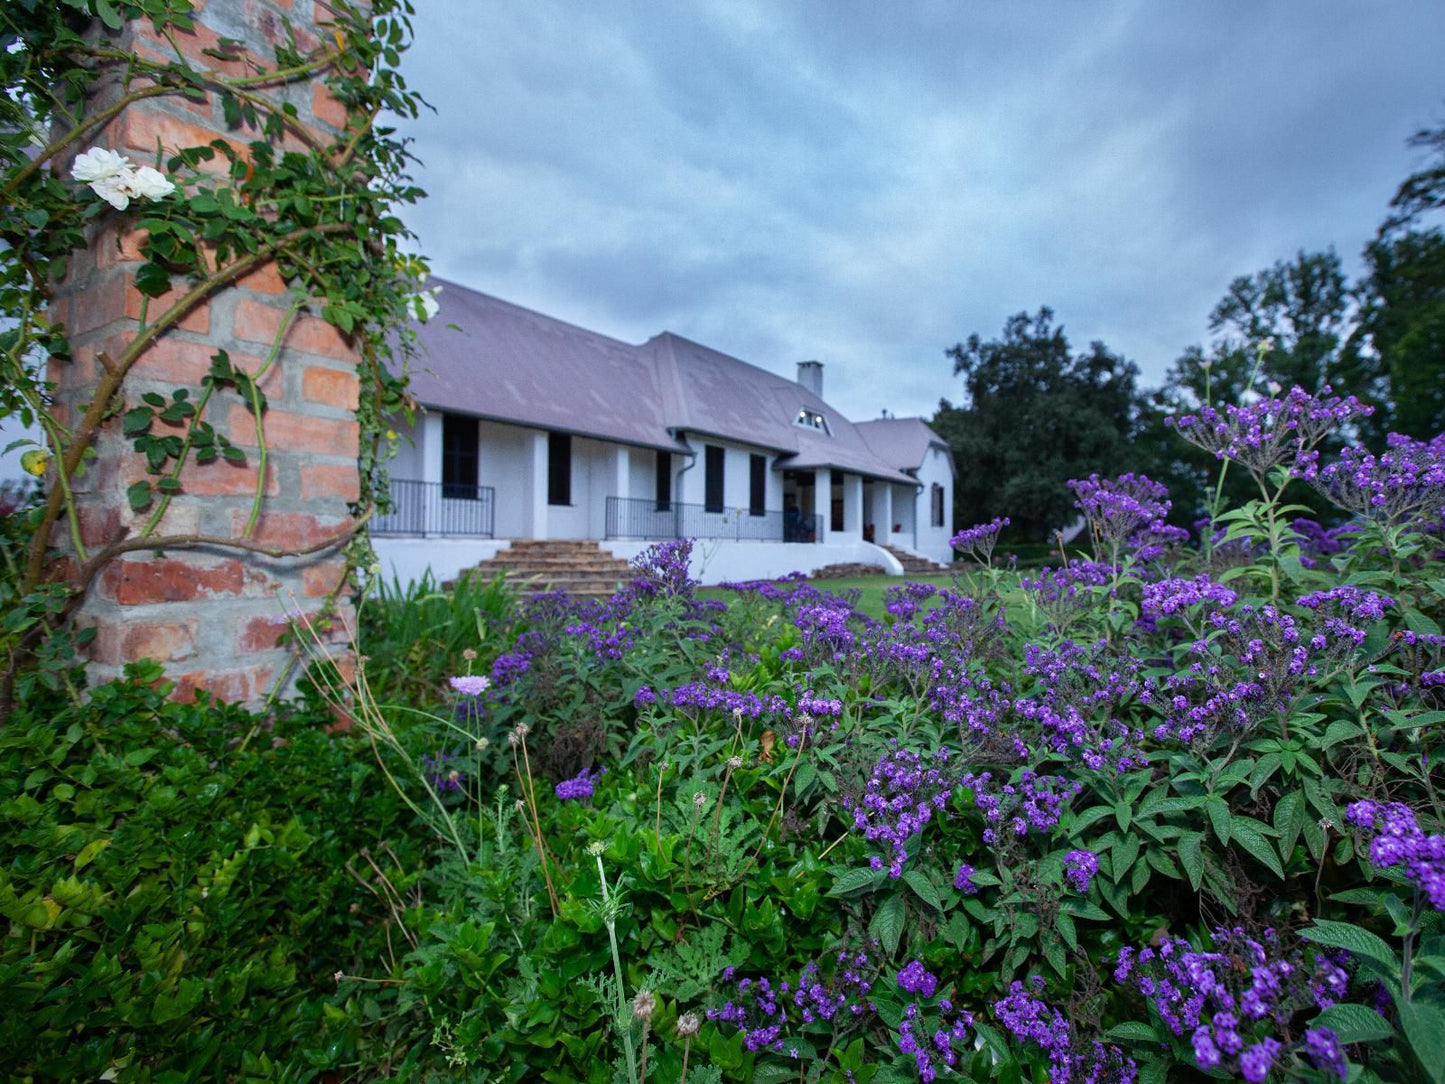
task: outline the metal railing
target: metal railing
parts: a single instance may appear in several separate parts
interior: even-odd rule
[[[651,540],[686,538],[726,539],[809,543],[819,541],[823,517],[794,511],[764,511],[760,513],[734,508],[711,510],[702,505],[608,496],[606,500],[605,538],[610,539],[628,539]]]
[[[394,478],[389,481],[393,511],[375,516],[371,527],[372,533],[396,535],[426,535],[494,537],[494,487],[418,481]]]

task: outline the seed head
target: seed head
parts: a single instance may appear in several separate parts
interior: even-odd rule
[[[700,1021],[696,1014],[689,1012],[678,1018],[676,1026],[679,1037],[690,1038],[698,1033],[700,1026]]]
[[[468,648],[462,652],[462,656],[465,661],[473,661],[477,659],[478,655],[474,649]]]
[[[697,809],[701,810],[707,803],[707,796],[704,792],[700,791],[694,794],[693,803]]]
[[[488,738],[482,737],[476,741],[475,746],[476,751],[483,752],[488,748],[490,743]]]
[[[735,771],[743,766],[743,758],[734,754],[727,762],[727,767],[730,772]]]
[[[598,840],[593,842],[588,845],[587,850],[589,854],[595,857],[601,856],[605,849],[605,845],[603,841]]]
[[[640,990],[632,1000],[632,1008],[634,1015],[645,1023],[649,1022],[655,1008],[656,1000],[653,994],[646,990]]]

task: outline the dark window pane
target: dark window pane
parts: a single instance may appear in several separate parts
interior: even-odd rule
[[[706,445],[705,450],[705,510],[710,513],[721,513],[724,509],[724,449],[718,446]]]
[[[548,434],[548,503],[552,505],[571,505],[571,434],[552,432]]]
[[[765,513],[767,460],[765,455],[750,455],[750,514],[760,516]]]
[[[656,454],[655,498],[657,511],[670,511],[671,507],[672,473],[672,453],[659,450]]]
[[[442,438],[442,472],[443,496],[452,499],[477,499],[479,474],[479,439],[477,418],[444,414]]]

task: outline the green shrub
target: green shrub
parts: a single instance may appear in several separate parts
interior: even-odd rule
[[[407,823],[410,816],[353,739],[327,733],[324,716],[264,718],[214,702],[173,703],[154,663],[130,667],[127,680],[97,687],[82,706],[56,700],[21,704],[0,733],[0,813],[8,827],[0,840],[0,909],[9,925],[0,946],[0,1070],[7,1079],[94,1080],[308,1079],[324,1069],[354,1064],[366,1054],[365,1012],[340,1009],[336,972],[384,973],[390,965],[387,936],[391,919],[364,848],[396,879],[420,865],[427,838]]]

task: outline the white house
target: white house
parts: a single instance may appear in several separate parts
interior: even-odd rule
[[[424,410],[390,468],[396,511],[376,520],[372,538],[386,574],[415,579],[425,568],[446,579],[519,539],[591,539],[618,557],[630,558],[658,539],[696,537],[693,572],[706,582],[780,575],[847,561],[875,565],[897,574],[910,556],[950,562],[954,465],[946,445],[918,418],[851,423],[822,399],[822,363],[801,362],[796,382],[665,331],[639,346],[622,342],[445,281],[438,314],[417,329],[423,354],[411,374],[411,391]]]

